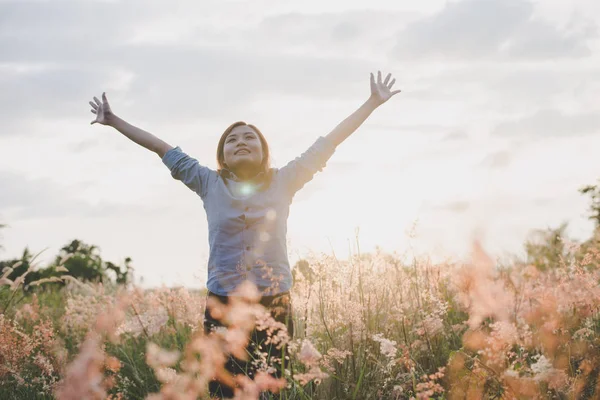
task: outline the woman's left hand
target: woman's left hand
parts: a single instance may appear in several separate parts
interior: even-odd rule
[[[388,74],[383,82],[382,81],[381,71],[378,71],[377,78],[377,82],[372,72],[370,75],[371,97],[369,98],[378,106],[384,103],[396,94],[401,92],[401,90],[397,90],[393,91],[391,90],[396,80],[395,78],[390,81],[391,73]]]

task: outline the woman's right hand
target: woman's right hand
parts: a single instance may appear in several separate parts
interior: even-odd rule
[[[114,115],[107,100],[105,92],[102,95],[102,103],[97,97],[93,97],[94,102],[90,101],[89,103],[92,107],[91,112],[96,115],[96,119],[90,122],[91,124],[98,123],[105,125],[109,125],[111,119]]]

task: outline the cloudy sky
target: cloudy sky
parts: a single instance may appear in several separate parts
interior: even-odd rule
[[[90,124],[89,99],[106,91],[114,112],[214,168],[217,138],[230,123],[241,119],[258,125],[271,145],[275,166],[283,166],[354,111],[369,95],[369,71],[392,72],[403,92],[377,110],[364,125],[339,147],[326,168],[296,196],[289,220],[288,236],[291,261],[314,252],[333,252],[343,258],[353,251],[357,226],[361,250],[413,251],[434,257],[463,256],[476,235],[494,255],[519,254],[529,231],[569,222],[569,233],[576,238],[586,238],[593,228],[586,218],[587,201],[576,190],[600,177],[600,2],[590,0],[339,1],[243,0],[0,1],[0,221],[10,225],[3,233],[1,258],[17,257],[27,245],[45,261],[75,237],[99,246],[103,257],[117,263],[129,255],[146,285],[203,285],[206,279],[207,225],[200,198],[172,178],[159,158],[107,127]]]

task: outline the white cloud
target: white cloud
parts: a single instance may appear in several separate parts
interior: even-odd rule
[[[464,0],[450,2],[440,11],[410,24],[398,33],[398,41],[393,53],[397,59],[415,58],[420,59],[426,58],[460,60],[469,59],[541,59],[569,57],[583,57],[591,54],[585,41],[596,33],[593,28],[573,32],[560,29],[545,21],[536,18],[534,4],[528,0]]]
[[[266,47],[285,54],[319,55],[325,57],[341,57],[348,58],[348,62],[355,60],[381,60],[394,43],[395,39],[395,33],[408,22],[415,19],[417,15],[413,12],[409,12],[382,10],[358,10],[356,11],[336,12],[315,14],[297,13],[270,16],[264,19],[257,25],[247,29],[239,36],[238,41],[241,45],[250,43],[254,47]]]
[[[498,151],[489,154],[482,160],[481,165],[490,168],[503,168],[509,165],[511,161],[511,154],[507,151]]]
[[[156,212],[159,208],[106,202],[93,205],[78,198],[79,193],[84,189],[84,185],[63,185],[55,180],[41,179],[33,179],[7,171],[0,171],[0,186],[2,190],[0,197],[0,210],[3,210],[3,218],[21,221],[43,218],[54,218],[78,216],[83,217],[102,217],[134,214],[139,215],[149,215]]]
[[[598,123],[595,103],[600,84],[597,44],[592,18],[593,0],[530,2],[523,0],[389,2],[385,0],[336,2],[279,0],[233,1],[74,1],[0,2],[0,117],[2,124],[0,168],[0,214],[13,227],[4,234],[8,253],[17,255],[25,247],[61,246],[75,236],[100,246],[108,260],[131,256],[148,283],[186,283],[201,274],[208,253],[204,212],[198,197],[171,177],[155,155],[137,147],[108,127],[90,126],[89,99],[106,89],[115,112],[214,167],[215,144],[224,127],[238,118],[257,124],[267,136],[280,167],[357,108],[368,95],[368,72],[377,69],[393,71],[403,92],[375,113],[335,154],[325,170],[296,197],[289,223],[290,250],[331,251],[328,238],[337,254],[345,255],[356,226],[361,226],[361,249],[407,247],[404,233],[417,218],[421,234],[419,246],[429,254],[439,245],[453,253],[469,245],[470,231],[484,224],[494,250],[519,249],[527,230],[570,219],[578,234],[586,235],[585,202],[577,193],[577,185],[593,182],[597,174]]]
[[[504,122],[498,125],[494,130],[494,134],[501,135],[536,137],[567,136],[571,137],[594,134],[600,134],[600,113],[596,112],[569,114],[564,113],[559,110],[549,109],[538,110],[535,114],[525,116],[519,119]]]

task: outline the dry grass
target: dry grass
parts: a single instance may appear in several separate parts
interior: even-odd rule
[[[351,257],[347,262],[325,256],[309,261],[309,268],[297,273],[293,293],[295,338],[279,335],[273,339],[280,347],[287,346],[292,362],[283,379],[271,377],[273,363],[262,354],[244,354],[249,332],[256,327],[268,330],[277,325],[258,303],[252,284],[240,288],[239,300],[215,312],[226,320],[228,328],[207,336],[202,331],[205,294],[182,289],[141,290],[133,288],[104,287],[72,282],[59,289],[54,282],[41,282],[36,294],[15,302],[21,295],[20,283],[2,281],[0,325],[0,398],[115,399],[187,399],[206,398],[207,382],[214,377],[237,387],[237,399],[269,398],[271,392],[285,399],[381,399],[434,398],[463,399],[600,398],[600,276],[596,252],[577,262],[568,261],[542,271],[528,264],[499,268],[476,243],[470,264],[436,264],[415,260],[407,262],[396,255],[378,253]],[[228,354],[251,357],[260,371],[254,379],[230,375],[223,367]]]

